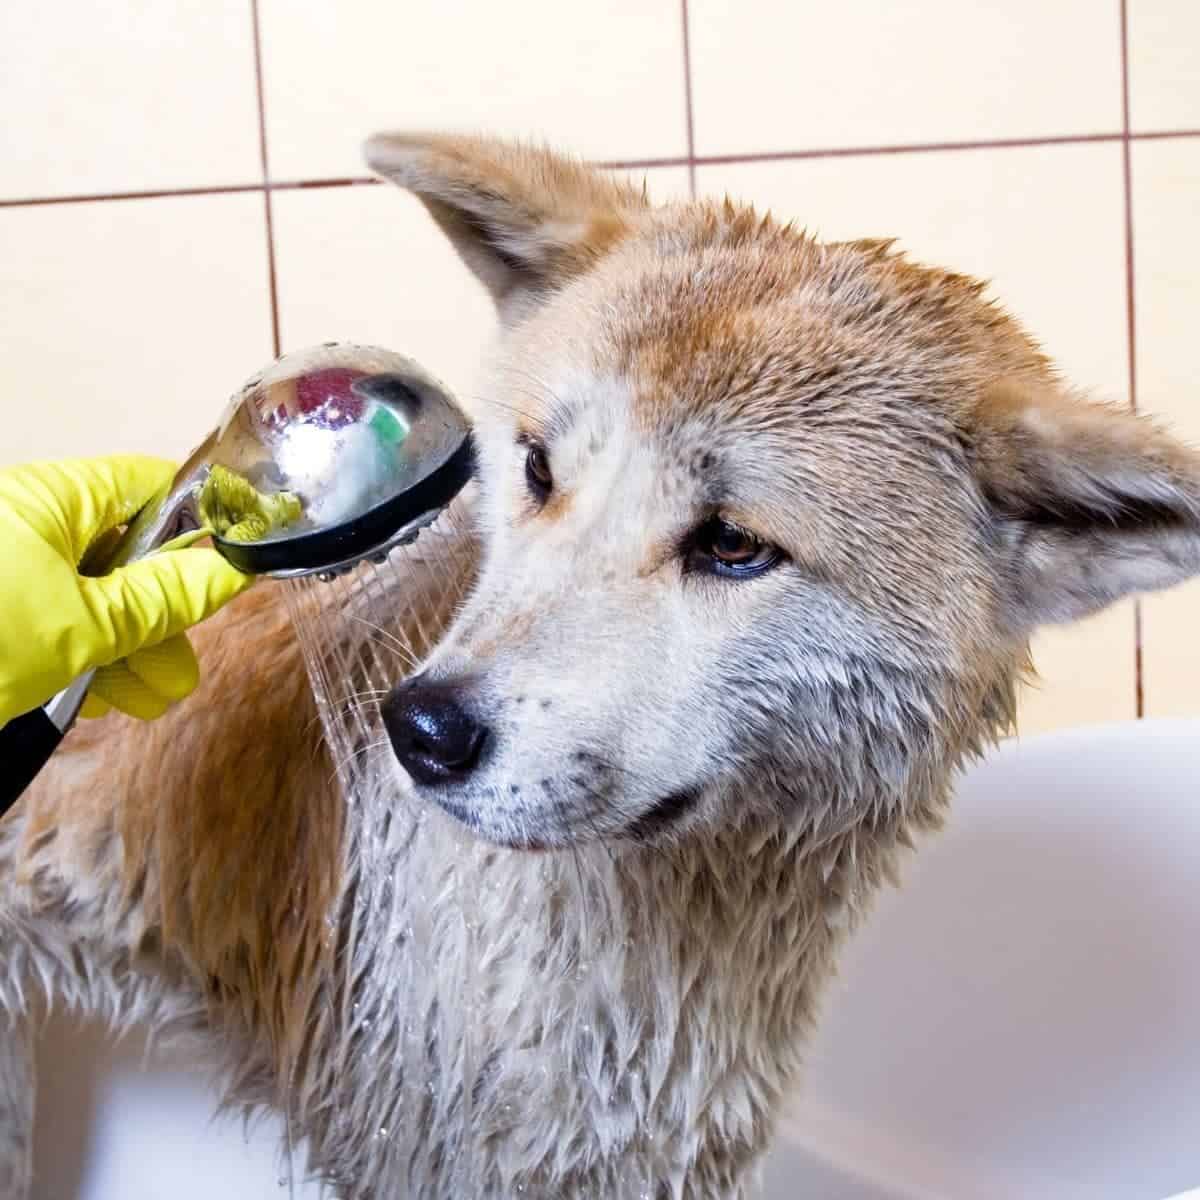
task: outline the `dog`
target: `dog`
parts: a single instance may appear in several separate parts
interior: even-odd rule
[[[79,729],[0,832],[0,1003],[10,1020],[0,1061],[0,1176],[6,1197],[29,1188],[30,1018],[48,1002],[199,1037],[224,1075],[226,1102],[283,1110],[312,1171],[343,1196],[736,1198],[749,1194],[784,1096],[794,1087],[838,950],[919,836],[940,827],[957,770],[1010,727],[1032,630],[1084,617],[1129,594],[1173,586],[1200,571],[1200,458],[1145,419],[1074,395],[1020,326],[965,276],[912,263],[885,240],[826,244],[730,200],[653,206],[640,190],[548,150],[478,137],[384,134],[366,144],[371,168],[417,196],[494,298],[502,322],[475,410],[479,476],[465,496],[454,588],[417,557],[393,602],[402,614],[426,593],[427,647],[415,672],[399,663],[381,711],[388,744],[368,750],[357,794],[343,799],[319,745],[301,648],[277,591],[260,585],[196,634],[206,677],[198,694],[149,728],[116,717]]]

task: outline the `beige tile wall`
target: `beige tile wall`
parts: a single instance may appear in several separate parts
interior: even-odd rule
[[[381,127],[477,128],[545,139],[643,176],[659,198],[724,191],[774,209],[827,236],[894,235],[916,255],[984,276],[1081,386],[1160,415],[1200,444],[1200,382],[1191,351],[1200,322],[1200,5],[1194,0],[1016,0],[970,5],[957,0],[610,0],[587,8],[554,0],[457,0],[405,5],[378,0],[176,0],[171,4],[9,0],[0,7],[0,107],[0,402],[6,417],[0,460],[129,448],[183,454],[228,394],[277,350],[336,337],[378,341],[416,355],[469,397],[476,357],[495,327],[488,302],[412,199],[364,181],[360,139]],[[1022,704],[1025,731],[1146,714],[1200,712],[1200,584],[1113,611],[1071,630],[1045,633],[1034,647],[1042,678]]]

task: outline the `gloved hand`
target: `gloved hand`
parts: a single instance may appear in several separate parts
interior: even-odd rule
[[[0,471],[0,724],[44,702],[86,670],[99,667],[81,715],[98,716],[112,706],[144,719],[155,718],[197,686],[199,666],[183,630],[211,615],[253,582],[209,547],[166,550],[97,578],[79,574],[77,565],[97,538],[129,520],[144,504],[169,485],[177,468],[170,462],[130,455],[96,459],[36,463]]]

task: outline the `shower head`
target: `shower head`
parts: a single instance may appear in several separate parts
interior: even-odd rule
[[[218,425],[184,463],[165,495],[145,508],[129,527],[112,567],[190,534],[210,533],[215,547],[231,564],[246,573],[281,578],[315,574],[331,577],[412,539],[452,501],[472,474],[474,456],[469,424],[445,387],[414,361],[381,348],[331,343],[284,356],[254,377],[233,397]],[[249,485],[241,494],[266,507],[271,518],[250,526],[233,518],[214,523],[214,485],[231,478]]]

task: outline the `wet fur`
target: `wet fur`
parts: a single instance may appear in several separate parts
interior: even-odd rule
[[[839,947],[916,835],[940,825],[956,769],[1010,723],[1030,632],[1041,623],[1075,619],[1133,591],[1172,585],[1200,570],[1200,461],[1146,422],[1073,398],[1026,335],[965,277],[912,264],[880,241],[827,246],[731,202],[652,208],[638,192],[543,151],[469,138],[381,136],[368,145],[373,167],[418,194],[495,296],[504,324],[478,411],[482,483],[463,500],[481,540],[465,535],[458,586],[418,616],[433,648],[424,677],[462,688],[494,733],[488,765],[454,795],[417,795],[384,747],[367,758],[352,806],[342,807],[319,738],[303,660],[276,590],[260,586],[195,635],[206,674],[199,693],[151,727],[115,718],[82,727],[0,832],[0,1003],[14,1023],[0,1054],[0,1184],[16,1198],[26,1182],[33,1078],[25,1040],[30,1015],[47,1002],[199,1035],[226,1077],[228,1099],[284,1109],[311,1149],[311,1166],[348,1196],[743,1197],[791,1087]],[[784,564],[755,581],[701,579],[680,569],[679,541],[714,506],[783,548]],[[521,468],[528,439],[547,444],[557,489],[542,506],[531,501]],[[417,555],[396,611],[437,588]]]

